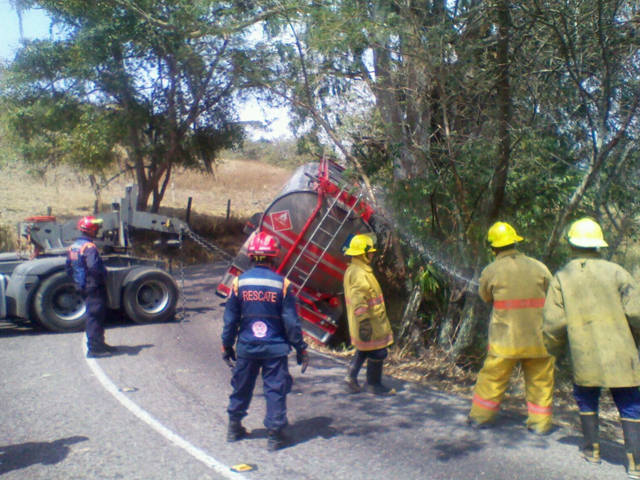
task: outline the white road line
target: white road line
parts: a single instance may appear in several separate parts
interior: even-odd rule
[[[88,365],[96,377],[107,391],[111,394],[126,408],[137,417],[172,443],[181,448],[219,474],[229,480],[247,480],[246,477],[234,472],[230,471],[229,467],[220,462],[192,444],[166,427],[122,393],[103,371],[96,360],[86,358],[86,345],[84,345],[84,350],[86,361]]]

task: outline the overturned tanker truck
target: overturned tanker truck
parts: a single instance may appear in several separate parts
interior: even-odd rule
[[[322,343],[327,343],[341,325],[346,327],[346,319],[342,319],[344,311],[343,278],[348,265],[343,250],[353,236],[359,234],[373,234],[371,222],[374,211],[364,200],[363,192],[359,185],[346,182],[343,178],[343,168],[331,161],[324,159],[319,163],[309,163],[298,168],[267,209],[261,214],[257,214],[248,225],[253,232],[264,231],[278,238],[282,247],[275,261],[276,271],[290,280],[298,300],[298,311],[304,332]],[[224,298],[230,296],[233,279],[251,267],[251,261],[247,254],[247,247],[251,238],[249,237],[218,286],[216,293]]]

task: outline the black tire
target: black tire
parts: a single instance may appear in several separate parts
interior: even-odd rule
[[[37,323],[50,330],[57,332],[64,332],[79,331],[84,329],[86,316],[86,306],[81,294],[76,289],[74,280],[64,272],[58,272],[45,279],[39,286],[33,301],[33,310]]]
[[[178,288],[173,278],[167,273],[161,270],[139,271],[133,280],[126,284],[123,294],[123,303],[127,316],[134,322],[140,324],[163,322],[174,316],[178,300]]]

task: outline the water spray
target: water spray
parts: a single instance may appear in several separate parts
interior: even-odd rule
[[[428,263],[432,263],[445,272],[451,277],[455,278],[468,284],[468,287],[478,287],[478,282],[451,266],[449,262],[423,242],[419,240],[406,229],[397,223],[396,216],[387,208],[383,204],[382,199],[378,199],[378,209],[376,213],[381,222],[386,228],[395,230],[406,244],[413,250],[417,252],[422,260]]]

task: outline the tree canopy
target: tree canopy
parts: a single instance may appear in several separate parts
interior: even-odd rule
[[[2,103],[6,119],[22,157],[31,162],[50,164],[65,162],[94,173],[105,171],[117,161],[123,169],[134,170],[141,191],[139,208],[146,208],[149,197],[153,195],[152,210],[157,210],[164,195],[172,170],[176,165],[208,171],[220,151],[238,144],[244,134],[237,122],[233,98],[243,81],[234,63],[246,55],[242,30],[229,36],[224,27],[235,28],[242,19],[250,17],[252,13],[225,2],[182,2],[153,0],[131,4],[119,1],[104,1],[87,8],[87,2],[44,0],[27,3],[47,10],[60,32],[55,39],[25,42],[12,63],[2,73]],[[218,31],[194,35],[193,24],[216,25]],[[138,11],[153,11],[157,21],[150,21]]]

